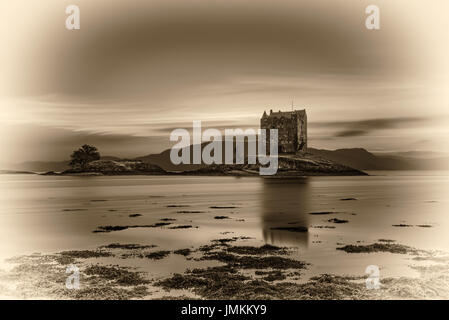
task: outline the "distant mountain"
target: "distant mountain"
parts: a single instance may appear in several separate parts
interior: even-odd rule
[[[136,158],[135,160],[139,160],[145,162],[157,165],[165,170],[170,171],[188,171],[200,169],[205,167],[208,165],[200,164],[181,164],[177,165],[173,164],[170,158],[170,149],[168,149],[158,154],[152,154]],[[193,153],[192,146],[190,146],[190,151],[191,159]]]
[[[374,152],[377,156],[386,157],[401,157],[419,159],[439,159],[448,158],[449,154],[444,152],[426,151],[406,151],[404,152],[377,152],[379,153]]]
[[[339,149],[335,150],[329,150],[309,148],[308,151],[312,154],[334,161],[338,163],[352,167],[359,170],[445,170],[449,169],[449,158],[435,158],[431,159],[407,157],[408,156],[396,156],[392,154],[385,156],[375,155],[362,148]]]
[[[171,149],[168,149],[158,154],[152,154],[136,158],[134,160],[139,160],[145,162],[151,163],[159,166],[168,171],[186,171],[197,170],[208,166],[204,164],[183,164],[175,165],[171,162],[170,155]],[[190,148],[190,163],[193,163],[193,146],[191,145],[182,149]],[[245,151],[244,156],[247,157],[248,153],[247,143],[245,140]],[[234,144],[233,154],[233,158],[235,163],[236,148]],[[201,144],[201,150],[210,143],[206,142]],[[222,141],[222,150],[224,150],[226,142]],[[222,157],[222,162],[225,163],[225,156],[224,151]]]
[[[362,148],[354,148],[331,150],[308,148],[308,153],[312,155],[360,170],[445,170],[449,169],[449,158],[435,158],[431,159],[417,158],[402,156],[395,156],[391,154],[387,156],[376,155]],[[205,167],[205,165],[173,165],[170,160],[170,150],[166,150],[158,154],[150,154],[136,159],[158,165],[166,170],[172,171],[189,170],[194,170]]]
[[[422,152],[410,152],[393,154],[393,153],[382,155],[372,153],[362,148],[354,148],[331,150],[309,148],[308,151],[310,155],[318,157],[360,170],[449,170],[449,157],[426,158],[428,157]],[[201,169],[207,166],[203,164],[186,164],[174,165],[170,159],[170,148],[158,154],[151,154],[133,159],[156,165],[168,171],[188,171]],[[45,172],[50,171],[63,171],[69,169],[68,160],[53,162],[35,161],[6,166],[2,169],[21,171]],[[124,160],[117,157],[109,156],[104,156],[100,160]],[[191,157],[193,153],[192,146],[189,146]],[[429,157],[435,156],[438,154],[429,154]],[[204,143],[202,147],[208,143]],[[415,157],[409,156],[414,155]]]

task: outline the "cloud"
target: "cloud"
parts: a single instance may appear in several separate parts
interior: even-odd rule
[[[426,117],[397,117],[395,118],[382,118],[362,120],[348,121],[315,122],[308,125],[311,127],[322,128],[340,129],[335,133],[334,137],[353,137],[367,135],[376,131],[388,129],[401,129],[407,127],[412,127],[420,126],[432,120]]]
[[[364,4],[348,4],[327,0],[318,2],[310,0],[298,2],[279,0],[275,4],[271,1],[259,1],[255,6],[251,0],[223,1],[196,0],[192,1],[149,1],[131,0],[126,3],[108,3],[107,15],[102,6],[87,0],[79,0],[85,19],[80,30],[69,35],[65,29],[60,27],[59,15],[49,15],[61,5],[38,4],[34,11],[37,16],[39,12],[47,18],[47,24],[35,31],[36,45],[30,50],[20,52],[21,60],[17,60],[13,74],[18,83],[17,93],[39,95],[57,92],[85,96],[131,97],[142,96],[158,100],[176,93],[185,93],[198,86],[222,82],[238,74],[291,76],[325,74],[380,74],[395,73],[404,59],[390,54],[382,56],[382,63],[379,63],[378,48],[395,44],[395,48],[406,50],[405,40],[394,31],[379,30],[375,36],[368,37],[359,22],[364,10]],[[34,24],[35,20],[43,17],[34,17],[27,23]]]
[[[181,0],[77,1],[82,11],[82,27],[77,32],[68,32],[61,23],[62,8],[60,2],[51,0],[35,2],[31,13],[28,0],[14,0],[7,10],[0,11],[0,37],[7,44],[1,51],[2,71],[0,75],[0,117],[2,124],[28,123],[36,125],[36,130],[3,135],[8,152],[0,156],[40,159],[65,156],[70,149],[86,142],[97,144],[103,153],[129,156],[164,150],[169,147],[168,136],[173,128],[191,128],[191,120],[204,120],[204,128],[257,128],[264,109],[289,110],[291,101],[300,108],[306,107],[310,121],[325,121],[309,123],[309,139],[322,146],[370,146],[392,149],[420,139],[444,136],[430,131],[431,124],[412,131],[407,127],[425,124],[420,115],[439,118],[447,109],[440,95],[448,93],[435,59],[429,59],[427,53],[441,53],[441,62],[447,55],[446,44],[440,41],[432,46],[421,32],[412,32],[417,17],[428,27],[435,22],[428,4],[416,5],[417,10],[403,15],[403,8],[411,0],[383,1],[382,29],[371,33],[363,26],[366,4],[329,0],[276,1],[258,0],[256,6],[252,0]],[[390,131],[387,140],[370,135],[379,130],[404,128]],[[436,25],[427,33],[437,40],[442,28]],[[429,72],[435,80],[425,77]],[[51,127],[64,129],[52,131]]]
[[[96,146],[102,155],[110,155],[130,158],[160,152],[170,146],[168,136],[147,136],[145,137],[121,134],[97,133],[82,131],[76,131],[60,128],[55,128],[33,125],[12,125],[0,127],[0,135],[9,137],[0,142],[3,148],[9,152],[1,153],[0,162],[22,162],[32,160],[43,160],[47,161],[54,160],[64,160],[68,159],[72,151],[84,144],[88,144]]]
[[[227,129],[240,129],[244,130],[248,129],[252,129],[256,130],[259,129],[259,125],[257,122],[251,123],[246,123],[236,124],[231,122],[213,121],[206,121],[201,123],[201,128],[203,131],[209,129],[216,129],[222,132]],[[175,126],[162,126],[158,128],[153,128],[152,131],[159,132],[167,135],[168,136],[173,130],[178,129],[185,129],[190,132],[192,130],[193,122],[183,122],[181,123],[176,123]]]
[[[337,132],[335,136],[338,137],[351,137],[364,135],[368,134],[368,131],[362,130],[344,130],[344,131]]]

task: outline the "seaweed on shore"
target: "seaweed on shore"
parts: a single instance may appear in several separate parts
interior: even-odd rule
[[[211,267],[204,269],[194,269],[183,274],[175,274],[171,277],[157,282],[154,285],[162,287],[167,290],[176,289],[190,289],[197,294],[201,296],[210,298],[229,297],[235,294],[236,292],[249,277],[243,275],[237,272],[237,270],[228,266],[220,266],[216,267]]]
[[[215,216],[214,219],[220,220],[227,219],[231,219],[227,216]]]
[[[243,256],[231,254],[224,252],[210,252],[201,258],[201,260],[214,260],[222,262],[226,264],[231,267],[241,269],[264,269],[268,268],[277,269],[304,268],[306,265],[305,263],[300,261],[282,257],[276,256]]]
[[[151,252],[145,255],[146,258],[155,260],[159,260],[163,259],[168,256],[171,252],[169,251],[164,250],[160,250],[160,251]]]
[[[262,279],[269,282],[284,280],[287,278],[285,274],[285,273],[282,272],[278,270],[270,271],[262,271],[258,270],[254,273],[257,275],[263,276]]]
[[[168,229],[186,229],[193,228],[193,226],[191,225],[177,225],[179,226],[168,227]]]
[[[113,266],[91,265],[93,266],[88,266],[85,270],[85,274],[90,276],[99,277],[103,279],[109,280],[118,285],[125,286],[133,286],[145,284],[149,283],[149,281],[143,277],[140,273],[128,271],[125,267]]]
[[[289,253],[287,248],[283,247],[279,247],[268,244],[259,247],[247,246],[235,246],[229,247],[225,250],[228,252],[237,254],[242,255],[257,255],[276,254],[285,255]]]
[[[73,250],[71,251],[66,251],[60,252],[58,256],[56,256],[56,261],[64,265],[71,264],[75,262],[75,259],[87,259],[91,258],[108,257],[112,256],[112,254],[108,252],[96,250],[97,251],[89,250]]]
[[[342,247],[337,247],[337,250],[341,250],[350,253],[367,253],[382,252],[386,252],[400,254],[415,253],[416,249],[411,248],[411,247],[399,244],[391,243],[373,243],[375,244],[363,245],[346,245]]]
[[[2,292],[5,296],[24,299],[42,299],[42,297],[53,299],[98,299],[107,300],[109,299],[118,300],[142,298],[149,294],[146,286],[149,282],[142,273],[133,271],[129,268],[117,266],[107,266],[91,265],[85,266],[85,262],[78,262],[80,279],[81,284],[79,289],[75,290],[69,289],[64,285],[67,279],[66,269],[67,265],[59,262],[60,257],[70,257],[70,255],[84,258],[92,255],[83,249],[83,251],[63,252],[56,254],[43,255],[39,254],[17,257],[9,262],[16,264],[8,273],[8,281],[13,281],[15,285],[15,289]]]
[[[156,286],[160,286],[166,290],[179,289],[187,289],[191,290],[202,298],[211,299],[229,299],[250,300],[259,299],[263,300],[282,299],[326,299],[330,300],[341,299],[360,299],[368,297],[368,292],[365,287],[365,284],[353,282],[354,278],[329,275],[326,274],[311,278],[308,282],[301,284],[290,282],[281,282],[274,284],[264,280],[253,280],[241,275],[235,273],[236,270],[225,266],[212,268],[195,270],[184,274],[176,274],[171,277],[155,283]],[[273,281],[283,277],[276,272],[267,275],[266,278]]]
[[[210,242],[216,243],[225,244],[232,242],[235,242],[239,240],[248,240],[253,238],[244,236],[238,237],[237,236],[235,237],[229,238],[215,239]]]
[[[331,218],[333,219],[329,219],[328,222],[330,222],[338,224],[348,223],[349,221],[347,220],[335,218]]]
[[[175,213],[182,214],[187,214],[200,213],[204,213],[204,211],[194,210],[180,210],[182,211],[178,211]]]
[[[115,265],[93,265],[86,261],[76,261],[80,271],[81,285],[80,290],[70,290],[65,288],[64,284],[67,278],[66,265],[58,263],[58,257],[94,258],[101,257],[111,253],[100,249],[116,249],[131,250],[134,256],[158,260],[167,257],[171,252],[162,250],[153,252],[142,250],[154,246],[148,245],[111,243],[94,250],[67,251],[49,255],[34,254],[10,259],[9,263],[18,264],[8,271],[7,278],[16,281],[14,294],[24,298],[44,297],[49,298],[92,299],[139,299],[148,297],[149,284],[168,290],[176,289],[187,290],[196,295],[192,298],[213,299],[367,299],[389,297],[444,297],[439,292],[435,292],[435,281],[446,281],[440,277],[431,279],[383,279],[381,290],[367,290],[363,281],[364,277],[339,276],[324,274],[314,277],[304,283],[292,282],[298,280],[307,263],[280,255],[286,255],[290,249],[270,245],[256,246],[231,246],[230,243],[248,237],[234,237],[223,239],[217,239],[208,245],[208,250],[199,250],[203,255],[199,260],[211,260],[223,263],[219,266],[188,270],[181,274],[176,274],[155,282],[147,279],[146,273],[136,271],[132,268]],[[375,252],[412,253],[421,254],[423,251],[392,243],[394,240],[378,239],[379,243],[367,245],[357,245],[345,246],[337,249],[352,253]],[[171,253],[187,256],[191,253],[192,249],[179,249]],[[422,256],[423,260],[438,259],[447,262],[447,257],[434,257],[430,252],[428,256]],[[422,290],[417,293],[410,291],[415,288],[409,286],[416,281]],[[174,292],[167,297],[177,298]],[[420,272],[430,267],[421,267]],[[447,266],[432,266],[440,268],[447,268]]]
[[[187,248],[183,249],[179,249],[172,252],[175,254],[182,255],[184,256],[187,256],[191,254],[191,249]]]
[[[208,208],[215,209],[234,209],[239,207],[233,206],[211,206]]]
[[[119,231],[128,229],[133,228],[153,228],[166,226],[171,224],[172,223],[164,222],[160,222],[150,225],[139,225],[119,226],[100,226],[95,230],[91,232],[96,233],[103,233],[115,231]]]
[[[100,226],[95,230],[91,232],[96,233],[107,232],[118,231],[125,230],[129,228],[129,226]]]
[[[156,247],[156,245],[149,245],[131,244],[124,244],[116,243],[113,243],[103,246],[103,248],[114,249],[119,249],[134,250],[147,249]]]
[[[326,211],[323,211],[319,212],[311,212],[308,214],[313,215],[326,215],[335,214],[338,212]]]
[[[321,225],[313,225],[315,226],[310,226],[311,228],[324,229],[333,229],[337,228],[335,226]]]

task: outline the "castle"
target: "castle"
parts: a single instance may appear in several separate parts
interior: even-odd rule
[[[278,152],[285,154],[294,154],[306,152],[307,148],[307,116],[305,110],[299,110],[284,112],[273,112],[271,109],[269,115],[264,111],[260,124],[261,129],[278,129]]]

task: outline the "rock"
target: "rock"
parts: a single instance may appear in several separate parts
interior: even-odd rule
[[[305,154],[301,155],[278,155],[278,169],[275,175],[283,177],[294,176],[346,175],[350,176],[363,175],[368,175],[364,172],[344,165],[342,165],[332,161],[319,158],[310,154]],[[185,171],[178,173],[185,175],[212,175],[247,176],[258,176],[260,164],[213,164],[195,170]]]
[[[63,174],[88,174],[95,173],[93,174],[114,175],[128,175],[151,174],[166,174],[166,171],[156,165],[145,163],[141,161],[129,160],[97,160],[89,163],[87,165],[83,170],[78,170],[72,169],[64,171]]]

